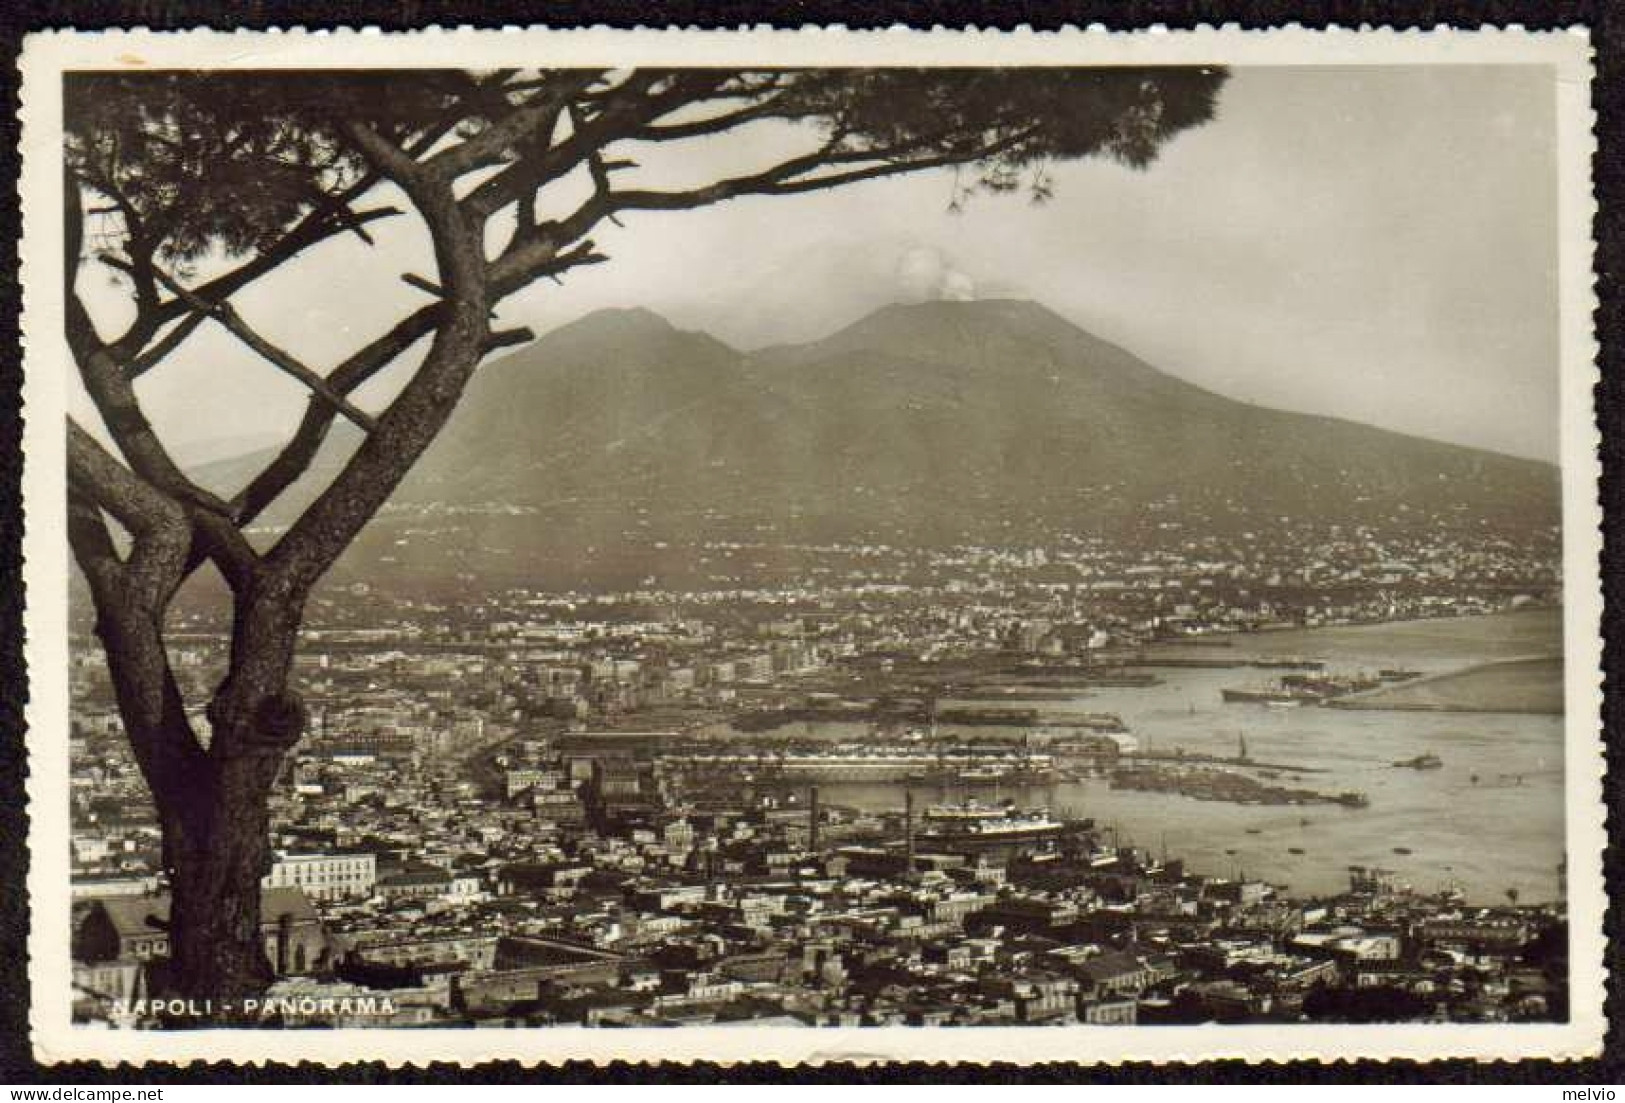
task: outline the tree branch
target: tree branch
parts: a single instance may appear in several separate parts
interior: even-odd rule
[[[571,268],[605,262],[609,257],[595,251],[592,240],[582,241],[570,248],[561,250],[559,243],[578,235],[540,234],[532,241],[506,251],[490,268],[490,281],[495,295],[500,298],[519,290],[540,278],[556,279]]]
[[[775,106],[781,97],[776,95],[750,107],[710,117],[683,122],[651,125],[639,129],[632,137],[637,141],[660,142],[680,140],[717,134],[751,122],[775,118],[794,117],[791,113]]]
[[[248,525],[308,470],[325,438],[335,416],[332,406],[313,397],[294,435],[276,456],[230,503],[232,514],[241,525]],[[327,377],[327,384],[340,395],[348,395],[386,368],[415,343],[436,328],[444,307],[436,303],[421,307],[339,365]]]
[[[589,175],[594,185],[595,197],[604,207],[604,217],[616,225],[622,225],[615,215],[613,207],[607,201],[612,192],[611,171],[637,167],[636,163],[629,160],[606,160],[601,147],[588,153],[586,160]],[[575,126],[578,116],[571,107],[570,116]]]
[[[181,503],[154,488],[110,455],[86,430],[70,418],[68,422],[67,464],[69,485],[76,496],[115,517],[131,536],[132,545],[119,577],[123,600],[148,613],[160,613],[180,581],[193,530]],[[104,560],[107,548],[91,539],[85,546]]]
[[[431,174],[408,152],[365,123],[350,121],[344,124],[344,129],[351,140],[380,173],[405,189],[410,181],[415,187],[407,191],[419,190]]]
[[[82,302],[75,293],[66,302],[65,331],[81,377],[110,435],[140,478],[158,490],[221,516],[227,512],[226,504],[188,479],[165,449],[144,415],[122,364],[99,341]]]
[[[616,138],[629,136],[642,127],[669,112],[701,98],[727,80],[725,76],[701,72],[679,74],[675,79],[661,72],[636,71],[605,96],[594,100],[601,110],[574,129],[569,136],[544,151],[522,156],[518,161],[479,184],[461,203],[469,218],[481,220],[569,173],[592,153],[601,150]],[[671,87],[655,92],[662,81],[672,79]]]
[[[437,299],[443,299],[445,294],[442,288],[431,280],[410,272],[400,274],[400,278],[404,283]]]
[[[153,253],[162,235],[150,233],[147,223],[135,206],[114,182],[112,171],[98,172],[85,165],[78,173],[68,172],[65,186],[77,190],[82,184],[111,200],[113,210],[122,220],[125,233],[125,246],[131,261],[124,269],[131,279],[135,293],[136,320],[132,328],[140,327],[157,305],[157,292],[152,267]]]
[[[484,353],[489,336],[489,296],[481,224],[470,220],[458,203],[451,182],[429,172],[364,123],[347,122],[344,129],[358,149],[411,197],[423,218],[433,244],[440,286],[446,289],[433,340],[423,361],[378,420],[378,432],[369,435],[335,478],[278,541],[265,558],[283,599],[298,599],[326,571],[372,517],[442,428]]]
[[[235,269],[212,280],[195,290],[203,299],[223,301],[312,246],[347,230],[372,243],[365,227],[372,222],[403,213],[391,205],[357,211],[350,205],[383,179],[378,172],[366,174],[339,193],[318,193],[309,212],[275,243]],[[155,347],[145,348],[157,331],[187,311],[185,302],[177,298],[165,303],[152,302],[139,311],[128,331],[108,347],[116,359],[131,361],[130,378],[135,378],[159,364],[190,334],[172,334]],[[455,128],[457,119],[449,114],[428,125],[405,148],[407,155],[415,158]],[[69,219],[69,238],[73,254],[77,257],[83,232],[82,219]],[[202,319],[189,317],[187,323],[193,330]]]
[[[519,327],[514,329],[493,331],[489,334],[484,347],[484,352],[488,354],[502,348],[526,344],[535,340],[535,333],[527,327]]]
[[[289,353],[265,339],[249,326],[228,302],[208,302],[158,268],[154,272],[162,284],[191,307],[196,314],[206,315],[217,321],[246,345],[274,366],[295,379],[363,430],[370,433],[375,427],[374,419],[331,388],[323,377]]]
[[[500,162],[512,148],[534,141],[545,143],[561,112],[573,97],[589,88],[603,76],[602,71],[583,71],[555,75],[536,95],[474,136],[436,155],[425,162],[425,168],[443,180],[450,181],[478,168]]]
[[[878,150],[842,150],[827,144],[821,150],[790,159],[762,172],[722,180],[699,188],[674,192],[646,191],[613,192],[609,199],[614,209],[680,210],[691,209],[746,195],[787,195],[823,190],[857,182],[979,161],[1013,148],[1029,135],[1024,131],[974,149],[920,156],[918,150],[931,148],[930,142],[913,142],[907,146]],[[832,165],[863,164],[862,168],[816,176],[804,175]]]
[[[314,212],[270,247],[231,271],[214,278],[194,290],[206,300],[217,301],[227,299],[312,246],[355,227],[403,213],[398,208],[387,206],[351,212],[342,221],[325,214],[319,217]],[[148,317],[142,318],[108,347],[122,360],[133,359],[150,340],[156,329],[186,313],[189,308],[178,298],[155,305]]]
[[[172,526],[185,523],[157,502],[147,502],[168,516],[149,525],[144,518],[131,532],[134,547],[129,567],[120,561],[95,494],[117,498],[127,490],[143,500],[151,488],[121,487],[125,479],[138,481],[93,441],[83,429],[69,421],[68,535],[70,546],[92,590],[97,614],[96,631],[102,642],[120,714],[140,769],[161,808],[178,799],[189,785],[195,785],[204,755],[188,718],[161,636],[163,611],[173,587],[166,577],[177,542],[171,543]],[[126,500],[120,509],[134,508]]]
[[[232,513],[240,525],[250,524],[310,468],[332,424],[335,410],[331,405],[313,398],[292,438],[266,467],[230,501]],[[434,329],[441,312],[440,304],[422,307],[332,371],[327,382],[337,393],[348,394],[363,385],[395,360],[413,344]],[[535,335],[527,328],[491,332],[485,343],[485,353],[533,341]]]
[[[70,547],[96,598],[98,605],[102,604],[104,595],[115,595],[123,589],[124,581],[123,562],[115,547],[101,509],[84,492],[70,484],[68,490],[67,524]]]
[[[125,368],[126,377],[133,381],[159,364],[178,348],[205,320],[206,314],[194,311],[184,316],[182,320],[157,341],[131,360]]]

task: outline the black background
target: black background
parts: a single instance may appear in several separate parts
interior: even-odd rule
[[[1594,46],[1598,148],[1593,167],[1597,203],[1595,270],[1600,306],[1595,319],[1603,367],[1597,402],[1603,437],[1605,651],[1609,832],[1605,869],[1611,901],[1625,888],[1625,866],[1618,847],[1621,781],[1616,763],[1625,745],[1620,723],[1625,589],[1625,492],[1620,481],[1625,452],[1625,306],[1619,281],[1625,242],[1619,211],[1625,200],[1625,81],[1625,5],[1608,2],[1376,2],[1372,0],[1301,0],[1297,3],[1074,0],[1070,3],[816,2],[662,2],[651,0],[531,4],[485,0],[441,3],[350,0],[226,3],[201,0],[10,3],[0,0],[0,159],[0,491],[0,926],[0,1084],[350,1083],[781,1083],[931,1082],[1139,1083],[1559,1083],[1568,1088],[1625,1083],[1625,1057],[1615,979],[1622,959],[1620,910],[1608,911],[1609,1035],[1604,1058],[1580,1063],[1372,1062],[1089,1066],[909,1065],[785,1070],[776,1065],[568,1065],[533,1069],[507,1061],[464,1070],[449,1066],[391,1069],[375,1064],[243,1067],[229,1064],[108,1068],[83,1064],[42,1067],[32,1061],[28,1039],[25,761],[23,711],[27,689],[22,653],[25,599],[20,576],[21,366],[17,248],[21,227],[18,199],[17,55],[26,32],[54,28],[148,27],[154,29],[362,26],[398,29],[435,25],[684,26],[715,28],[767,24],[783,27],[839,23],[855,28],[894,25],[1046,29],[1095,22],[1116,29],[1234,24],[1255,30],[1294,22],[1306,27],[1469,28],[1518,24],[1533,29],[1587,26]]]

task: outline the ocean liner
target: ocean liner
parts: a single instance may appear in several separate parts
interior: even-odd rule
[[[924,812],[920,840],[964,844],[1018,843],[1053,838],[1065,831],[1065,824],[1052,816],[1047,808],[1019,808],[1013,805],[985,805],[972,798],[958,804],[930,806]]]

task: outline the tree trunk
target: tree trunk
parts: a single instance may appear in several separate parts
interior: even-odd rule
[[[218,820],[226,827],[216,833],[216,847],[176,859],[171,867],[170,958],[162,986],[175,996],[202,1001],[202,1005],[225,1015],[243,997],[256,995],[274,979],[260,934],[260,886],[265,842],[261,817],[243,816]]]
[[[267,953],[261,909],[261,881],[269,869],[269,793],[287,746],[282,740],[246,739],[239,733],[215,732],[208,778],[181,808],[161,810],[171,877],[170,960],[161,983],[168,993],[198,1002],[209,1018],[228,1021],[242,1013],[242,1000],[259,995],[277,975]]]

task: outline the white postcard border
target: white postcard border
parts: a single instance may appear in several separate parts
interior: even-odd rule
[[[203,1060],[344,1063],[367,1059],[398,1065],[512,1059],[535,1065],[568,1061],[1005,1062],[1012,1063],[1393,1058],[1576,1058],[1599,1054],[1605,1029],[1602,849],[1605,845],[1601,727],[1600,441],[1592,406],[1595,369],[1591,164],[1594,148],[1590,51],[1585,31],[1236,30],[1015,32],[810,29],[701,32],[588,30],[239,32],[58,31],[30,35],[23,51],[24,494],[27,627],[31,933],[29,939],[32,1038],[39,1061],[153,1062]],[[67,692],[64,370],[61,231],[61,74],[72,69],[497,66],[602,63],[619,64],[913,65],[1216,63],[1234,66],[1530,64],[1555,68],[1559,146],[1566,690],[1567,849],[1570,898],[1572,1020],[1564,1024],[1298,1025],[1096,1027],[854,1028],[705,1027],[616,1030],[564,1027],[513,1029],[116,1031],[73,1025],[70,1020]]]

